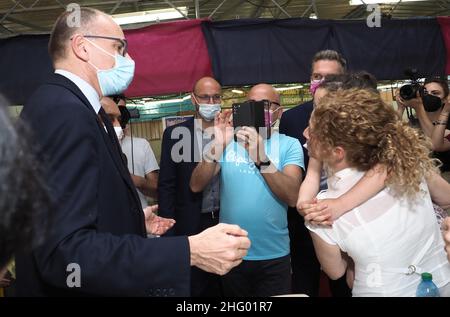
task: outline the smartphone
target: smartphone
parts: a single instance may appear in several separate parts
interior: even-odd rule
[[[265,113],[269,111],[270,103],[266,100],[258,101],[254,101],[250,100],[243,103],[237,103],[232,105],[233,125],[235,132],[234,136],[234,140],[237,142],[236,132],[243,126],[254,127],[263,138],[268,138],[270,133],[270,129],[266,126]]]

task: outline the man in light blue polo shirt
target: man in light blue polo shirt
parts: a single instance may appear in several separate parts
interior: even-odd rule
[[[223,113],[215,120],[215,145],[210,153],[204,153],[206,163],[193,172],[201,176],[195,185],[200,188],[216,173],[221,169],[220,178],[220,222],[238,225],[248,231],[251,244],[248,254],[242,263],[223,277],[224,295],[229,296],[270,296],[291,293],[291,288],[289,235],[287,225],[287,206],[295,206],[304,166],[302,149],[298,140],[278,133],[273,130],[269,139],[263,139],[252,127],[244,127],[236,133],[239,142],[234,142],[229,113]],[[271,106],[266,115],[266,127],[274,127],[281,115],[281,108],[277,91],[271,85],[260,84],[253,87],[248,94],[248,100],[268,100]]]

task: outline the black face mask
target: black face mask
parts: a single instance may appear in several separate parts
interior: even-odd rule
[[[422,99],[425,111],[428,112],[434,112],[440,109],[443,105],[443,104],[440,98],[436,96],[429,94],[424,94],[422,97]]]

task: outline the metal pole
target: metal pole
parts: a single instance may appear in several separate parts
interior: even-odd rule
[[[13,12],[18,5],[20,4],[21,0],[18,1],[14,3],[16,4],[8,10],[0,20],[0,25],[12,12],[13,14]]]
[[[196,19],[199,19],[200,18],[199,1],[200,0],[195,0],[195,15]]]
[[[275,0],[271,0],[284,14],[290,18],[292,17],[278,4]]]
[[[189,20],[189,18],[181,11],[168,0],[166,0],[164,1],[174,9],[180,13],[185,19]]]
[[[209,18],[211,18],[217,11],[226,1],[227,0],[223,0],[214,10],[208,17]]]

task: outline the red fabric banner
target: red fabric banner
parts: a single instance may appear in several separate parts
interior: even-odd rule
[[[125,94],[129,97],[137,97],[175,93],[191,91],[195,81],[204,76],[212,76],[211,64],[201,27],[201,20],[186,20],[153,25],[143,28],[124,31],[129,44],[129,53],[136,63],[136,67],[134,79]]]
[[[446,74],[449,75],[450,73],[450,17],[437,17],[438,23],[440,24],[442,36],[444,41],[447,53]]]

